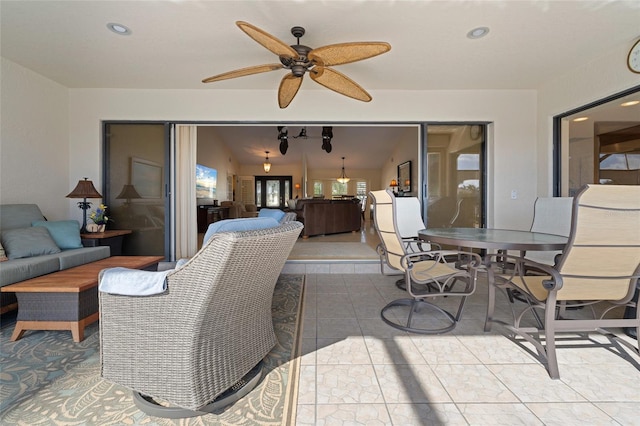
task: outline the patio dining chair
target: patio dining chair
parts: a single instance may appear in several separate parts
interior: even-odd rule
[[[489,331],[493,322],[506,327],[512,338],[520,337],[534,346],[541,361],[545,363],[551,378],[559,379],[559,370],[556,352],[556,341],[560,332],[585,333],[596,331],[606,333],[613,340],[626,346],[636,355],[640,355],[640,344],[633,344],[621,337],[612,334],[605,329],[624,327],[640,328],[640,315],[636,309],[634,315],[626,318],[621,314],[624,308],[638,308],[633,298],[640,275],[640,186],[622,185],[586,185],[574,199],[569,241],[557,264],[552,266],[515,256],[507,256],[515,266],[511,273],[497,276],[489,286],[489,301],[485,326],[485,331]],[[516,291],[529,302],[518,314],[514,313],[514,325],[494,319],[495,301],[497,288]],[[536,309],[544,309],[544,323],[536,327],[526,327],[526,315]],[[582,309],[577,318],[570,318],[568,310],[573,307],[588,307],[592,309]],[[539,275],[528,274],[529,267],[543,272]],[[587,313],[591,314],[590,318],[584,319]]]
[[[369,192],[375,207],[374,221],[380,241],[379,252],[387,266],[404,274],[405,290],[411,297],[394,300],[388,304],[381,310],[381,316],[384,322],[393,327],[406,331],[425,334],[436,334],[448,332],[454,329],[461,317],[466,299],[470,295],[475,291],[477,276],[476,266],[480,265],[482,259],[476,254],[458,252],[468,261],[459,268],[446,261],[445,256],[452,251],[430,250],[414,251],[402,237],[398,224],[399,220],[396,205],[397,199],[389,189]],[[442,300],[446,296],[459,296],[460,301],[454,314],[434,303],[437,298]],[[423,316],[419,314],[426,312],[436,313],[438,320],[432,315]]]
[[[158,272],[136,271],[112,271],[123,274],[108,287],[105,276],[110,270],[103,271],[100,278],[100,333],[101,377],[133,390],[135,404],[145,413],[159,417],[177,418],[198,416],[211,412],[218,412],[245,395],[260,381],[262,360],[277,343],[272,320],[272,295],[281,270],[302,229],[302,223],[292,221],[271,228],[213,234],[200,250],[183,265],[174,270]],[[153,293],[129,294],[151,279],[155,273],[159,275],[159,290]],[[116,291],[122,287],[126,292]]]

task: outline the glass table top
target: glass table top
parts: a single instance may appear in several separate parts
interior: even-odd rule
[[[488,249],[523,250],[538,250],[542,251],[555,250],[562,250],[568,241],[567,237],[556,235],[526,231],[497,229],[473,228],[432,228],[430,229],[424,229],[418,232],[419,238],[428,242],[451,245],[461,247]]]

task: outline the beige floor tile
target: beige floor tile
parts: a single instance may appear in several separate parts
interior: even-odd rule
[[[300,369],[298,385],[298,404],[316,404],[316,366],[311,366],[303,365]]]
[[[387,324],[380,318],[378,308],[378,316],[371,318],[357,318],[363,334],[365,337],[384,338],[390,338],[402,336],[408,336],[407,332],[393,327]]]
[[[529,403],[525,405],[547,426],[572,426],[595,425],[601,426],[606,425],[619,425],[616,421],[597,407],[591,403],[582,403],[578,402],[572,403]]]
[[[634,402],[604,402],[600,403],[596,402],[595,405],[614,419],[623,425],[640,425],[640,416],[638,403]]]
[[[316,347],[316,341],[315,337],[313,338],[303,338],[302,341],[300,357],[301,359],[301,365],[311,365],[316,366],[316,356],[317,352]]]
[[[587,366],[583,365],[560,365],[560,377],[562,381],[578,392],[589,401],[608,402],[640,402],[640,372],[629,363],[617,363],[615,364],[596,364]]]
[[[346,338],[352,336],[362,336],[360,327],[356,318],[319,318],[317,321],[317,338]]]
[[[451,398],[442,386],[437,377],[428,365],[388,365],[374,365],[378,380],[387,403],[410,403],[414,404],[423,403],[439,403],[452,402]]]
[[[497,403],[504,402],[518,402],[517,397],[504,385],[499,380],[485,365],[440,365],[434,368],[435,373],[454,402],[459,403],[473,403],[482,402],[489,403],[493,402]]]
[[[524,404],[506,403],[504,404],[492,403],[458,404],[458,407],[470,425],[486,426],[489,425],[501,425],[508,426],[525,425],[530,426],[543,424]]]
[[[463,426],[468,424],[458,409],[455,404],[448,403],[440,404],[393,404],[388,403],[387,405],[393,425],[430,425],[437,426],[441,425],[454,426]]]
[[[522,402],[554,402],[558,401],[569,402],[583,402],[586,400],[580,394],[560,380],[554,380],[550,378],[546,369],[542,364],[510,364],[506,365],[486,365]]]
[[[538,361],[535,358],[506,337],[501,335],[484,334],[473,336],[462,336],[458,335],[459,339],[482,363],[489,364],[511,364],[534,363]]]
[[[398,336],[396,337],[382,339],[373,337],[365,337],[364,339],[373,364],[389,364],[402,365],[406,364],[419,365],[426,364],[425,360],[409,336]]]
[[[297,407],[295,423],[296,426],[313,426],[317,425],[315,416],[316,406],[314,405],[300,405],[300,403]]]
[[[384,404],[327,404],[317,406],[317,414],[316,425],[320,426],[345,425],[366,425],[377,426],[392,425],[386,408]]]
[[[445,334],[446,335],[424,336],[418,336],[412,335],[411,339],[428,364],[432,365],[447,364],[482,364],[473,354],[455,335]]]
[[[382,404],[384,401],[381,390],[376,378],[373,366],[369,365],[317,365],[317,383],[316,388],[318,404],[344,404],[367,403]]]
[[[371,364],[371,361],[364,338],[360,336],[353,336],[343,339],[317,339],[317,348],[316,357],[318,365],[345,364]]]

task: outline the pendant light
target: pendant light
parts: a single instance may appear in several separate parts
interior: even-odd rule
[[[338,182],[344,184],[348,183],[350,180],[351,179],[347,177],[345,171],[344,163],[345,157],[342,157],[342,167],[341,176],[338,178],[337,179]]]
[[[264,164],[263,162],[263,166],[265,173],[269,173],[269,172],[271,168],[271,164],[268,157],[269,151],[265,151],[266,153],[266,158]]]

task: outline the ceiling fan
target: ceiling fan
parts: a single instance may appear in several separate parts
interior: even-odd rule
[[[311,79],[329,89],[346,96],[365,102],[371,101],[372,97],[359,85],[343,74],[328,67],[364,60],[388,52],[391,48],[390,44],[383,42],[353,42],[328,45],[314,49],[300,44],[300,39],[305,33],[305,28],[298,26],[292,27],[291,32],[297,40],[297,44],[290,46],[261,29],[243,21],[237,21],[236,25],[254,40],[279,57],[280,63],[268,64],[253,66],[231,71],[203,79],[202,83],[206,83],[283,69],[292,70],[281,80],[278,92],[278,101],[280,108],[286,108],[291,102],[299,90],[305,73],[309,73]]]

